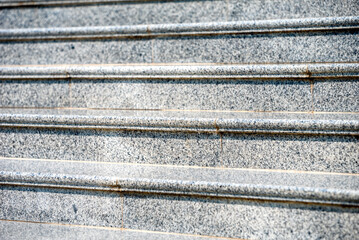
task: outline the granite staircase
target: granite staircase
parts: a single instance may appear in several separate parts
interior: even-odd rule
[[[0,239],[359,239],[359,4],[357,0],[280,0],[186,0],[180,1],[104,0],[0,0]]]

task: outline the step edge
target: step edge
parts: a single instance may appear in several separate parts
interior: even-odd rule
[[[259,79],[291,79],[296,80],[300,79],[305,80],[325,78],[359,78],[359,63],[318,63],[294,64],[263,64],[253,65],[249,64],[207,65],[158,65],[154,66],[144,65],[66,65],[56,66],[52,65],[44,66],[29,66],[7,65],[0,66],[0,80],[50,80],[54,79],[75,80],[102,80],[106,79],[111,80],[170,80],[189,80],[193,79],[200,80],[214,80],[218,79],[222,80]]]
[[[212,183],[200,181],[196,182],[192,181],[153,179],[139,179],[115,177],[106,177],[78,175],[55,174],[8,172],[0,171],[0,185],[8,186],[27,187],[54,188],[97,191],[110,191],[139,194],[158,194],[185,195],[206,197],[244,199],[259,200],[296,202],[324,204],[346,205],[359,206],[359,190],[348,190],[286,186],[288,187],[257,184],[240,184],[213,182]]]
[[[248,118],[241,118],[238,114],[230,119],[225,119],[215,115],[209,118],[181,117],[159,117],[103,116],[97,116],[89,115],[85,116],[76,114],[71,115],[67,114],[57,115],[45,114],[47,115],[37,114],[12,114],[0,113],[0,127],[46,128],[71,129],[94,129],[148,131],[208,132],[217,134],[222,133],[255,133],[300,134],[318,134],[359,135],[359,118],[351,120],[329,119],[286,119],[284,114],[283,119],[264,119],[259,116]]]
[[[76,27],[58,28],[39,28],[17,29],[0,29],[0,41],[15,41],[58,40],[74,39],[81,40],[88,39],[119,38],[146,38],[150,37],[179,36],[216,35],[247,34],[264,34],[271,33],[294,32],[321,31],[359,30],[359,16],[350,16],[348,17],[307,18],[299,19],[256,20],[249,21],[227,22],[194,23],[166,24],[137,25],[117,26]]]

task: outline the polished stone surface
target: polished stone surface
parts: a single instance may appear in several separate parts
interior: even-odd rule
[[[109,108],[132,109],[183,109],[206,110],[242,110],[265,111],[311,111],[311,100],[310,83],[305,81],[265,81],[249,81],[191,80],[162,80],[156,81],[152,80],[118,81],[81,81],[73,80],[71,90],[71,103],[72,107],[88,108]]]
[[[212,134],[181,133],[149,132],[87,130],[83,131],[79,130],[52,130],[30,129],[1,129],[0,137],[1,139],[0,152],[0,156],[57,159],[104,162],[119,162],[178,165],[218,166],[219,136]]]
[[[357,52],[359,48],[358,34],[356,30],[345,32],[345,31],[333,33],[329,32],[325,33],[300,33],[266,34],[239,35],[227,36],[199,37],[166,38],[160,39],[156,39],[154,45],[154,62],[158,63],[171,62],[192,63],[190,62],[215,63],[276,63],[299,62],[355,62],[359,60]]]
[[[323,136],[275,135],[224,134],[222,137],[222,143],[223,149],[221,153],[221,159],[223,166],[230,167],[264,169],[278,169],[308,171],[341,172],[358,173],[359,167],[359,163],[358,159],[359,153],[359,142],[357,136]]]
[[[312,17],[322,17],[345,16],[354,16],[359,14],[359,6],[356,0],[343,0],[339,2],[335,0],[262,0],[254,0],[250,1],[240,0],[229,0],[229,21],[250,20],[273,19],[307,18]]]
[[[0,192],[1,205],[0,218],[4,219],[43,222],[47,222],[95,226],[120,227],[122,219],[121,214],[121,209],[122,205],[119,193],[112,193],[104,192],[56,189],[48,189],[20,187],[2,186]]]
[[[224,200],[205,198],[189,198],[187,197],[124,195],[124,227],[147,230],[164,231],[179,233],[190,233],[207,235],[256,239],[278,239],[319,238],[354,239],[359,233],[358,227],[359,221],[359,212],[358,208],[344,208],[332,206],[325,206],[307,205],[284,203],[247,201],[237,200]]]
[[[359,112],[359,83],[358,79],[346,79],[344,80],[316,81],[314,85],[314,111],[339,112]]]
[[[173,109],[208,110],[273,111],[294,111],[357,112],[357,80],[353,77],[358,75],[359,67],[357,63],[327,64],[235,65],[146,65],[64,65],[34,66],[1,66],[0,71],[0,76],[3,80],[1,91],[1,105],[8,107],[64,107],[99,108],[138,109]]]
[[[90,239],[97,240],[95,239],[123,240],[127,239],[140,240],[146,239],[153,240],[164,240],[168,239],[181,240],[188,240],[192,239],[199,240],[203,239],[204,240],[219,240],[223,238],[179,234],[160,232],[136,231],[136,230],[113,228],[105,228],[97,227],[93,228],[88,226],[70,225],[60,225],[41,223],[6,221],[0,221],[0,233],[1,239],[14,240],[20,240],[18,239],[29,240],[37,239],[39,240],[52,239],[56,240],[71,239],[86,240]]]
[[[0,11],[0,24],[1,28],[17,28],[85,26],[125,25],[144,24],[154,24],[208,22],[223,21],[238,21],[272,19],[308,18],[319,17],[325,17],[356,16],[359,10],[358,5],[355,0],[344,0],[339,3],[333,0],[319,1],[299,0],[301,1],[288,0],[282,1],[258,0],[252,1],[234,0],[226,1],[222,0],[204,1],[166,1],[150,2],[143,1],[133,2],[103,3],[101,4],[56,6],[48,7],[5,8]]]
[[[66,80],[58,80],[30,81],[22,80],[18,81],[4,80],[0,82],[0,106],[5,107],[70,107],[70,93],[69,82]]]
[[[0,27],[4,29],[13,28],[34,28],[57,27],[69,27],[123,25],[148,24],[156,24],[196,22],[203,22],[226,21],[226,1],[222,0],[204,1],[193,1],[183,0],[181,1],[141,1],[129,3],[112,3],[94,5],[45,7],[11,8],[1,9],[0,14]]]
[[[151,62],[152,54],[151,45],[151,41],[141,40],[112,40],[102,40],[100,41],[56,41],[34,42],[0,43],[0,52],[3,52],[0,56],[0,64],[6,65],[7,64],[13,65],[22,64],[26,65],[43,64],[88,64],[125,63],[145,63]]]
[[[103,163],[74,161],[23,159],[13,159],[1,158],[0,165],[2,170],[0,174],[0,180],[2,184],[13,185],[20,183],[27,186],[34,186],[68,188],[77,188],[94,190],[125,192],[158,193],[210,196],[292,201],[322,204],[336,204],[357,206],[359,202],[359,189],[358,174],[341,174],[298,172],[274,171],[243,169],[206,168],[192,167],[131,164],[125,164]]]
[[[196,166],[214,166],[249,168],[342,172],[357,172],[359,168],[357,158],[358,154],[358,122],[359,118],[357,114],[315,114],[216,112],[174,111],[131,111],[101,110],[19,109],[0,109],[1,138],[0,155],[5,157],[36,158],[107,162],[116,162],[162,164]],[[310,134],[326,134],[324,136]]]

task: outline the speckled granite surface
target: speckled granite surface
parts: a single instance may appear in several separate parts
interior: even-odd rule
[[[165,62],[180,62],[184,63],[197,62],[211,63],[215,62],[224,63],[270,63],[303,62],[353,62],[358,61],[358,54],[356,54],[359,46],[358,33],[355,31],[351,32],[329,33],[312,33],[300,34],[302,33],[259,35],[247,35],[212,37],[192,37],[156,39],[154,46],[154,62],[158,63]]]
[[[349,18],[343,18],[267,21],[256,22],[232,23],[181,25],[128,26],[123,28],[105,28],[57,29],[38,29],[14,31],[2,29],[0,49],[4,54],[0,57],[0,64],[40,64],[129,63],[169,63],[174,62],[201,63],[269,63],[306,62],[358,62],[358,56],[358,16]],[[194,36],[179,36],[167,37],[162,34],[172,31],[177,34],[182,31],[189,35],[188,31],[195,31]],[[32,42],[11,42],[13,37],[17,40],[26,41],[40,36],[40,40]],[[118,34],[126,38],[114,40],[101,39],[105,33],[105,38],[118,38]],[[152,29],[158,35],[156,39],[151,39],[152,32],[148,33]],[[131,39],[137,36],[138,30],[145,38]],[[210,36],[197,36],[198,32],[208,34],[209,30]],[[324,29],[312,32],[313,28],[322,28],[324,23]],[[227,35],[234,30],[239,33],[235,35]],[[72,40],[61,40],[61,38],[71,38]],[[272,33],[273,27],[277,33]],[[48,40],[50,38],[59,41]]]
[[[359,205],[359,187],[358,174],[333,174],[275,171],[269,171],[245,169],[227,169],[149,165],[103,163],[72,161],[37,160],[25,159],[10,159],[2,158],[0,162],[1,169],[0,176],[1,185],[15,186],[20,183],[24,186],[30,187],[35,186],[50,187],[90,189],[105,190],[121,192],[158,193],[227,197],[289,201],[299,202],[335,204],[354,206]]]
[[[358,152],[358,114],[305,114],[198,112],[188,111],[122,111],[11,109],[1,109],[0,155],[6,157],[62,159],[67,160],[161,164],[222,167],[259,168],[341,172],[358,172],[359,164],[357,160]],[[303,134],[324,134],[323,136],[317,135],[300,135]]]
[[[237,65],[122,65],[94,65],[4,66],[0,67],[1,86],[0,91],[0,105],[4,107],[62,107],[140,109],[226,110],[265,111],[284,111],[359,112],[357,76],[359,72],[359,65],[355,63],[329,64]]]
[[[121,227],[121,209],[122,205],[119,193],[114,193],[94,191],[86,191],[59,189],[49,189],[21,187],[2,186],[0,191],[1,205],[0,218],[2,219],[45,222],[53,222],[67,224],[74,224],[96,226],[114,226]]]
[[[12,44],[8,43],[0,43],[0,51],[3,53],[0,58],[0,64],[54,64],[105,63],[129,63],[133,62],[142,63],[151,62],[151,42],[149,41],[134,40],[130,41],[112,40],[105,40],[101,41],[93,41],[53,42],[17,43]]]
[[[66,239],[76,239],[80,240],[97,239],[123,240],[126,239],[141,240],[145,239],[154,240],[164,240],[168,239],[183,240],[188,240],[192,239],[199,240],[219,240],[223,238],[190,235],[161,232],[138,231],[129,229],[109,228],[94,227],[74,225],[60,225],[41,223],[6,221],[0,221],[0,232],[1,238],[9,240],[17,240],[21,239],[25,240],[36,239],[42,240],[49,239],[59,240]]]
[[[1,179],[2,183],[1,194],[1,219],[48,222],[97,226],[109,226],[143,230],[240,238],[250,238],[283,239],[313,236],[317,238],[327,236],[338,238],[352,238],[358,234],[357,224],[359,220],[359,211],[357,206],[359,189],[357,175],[345,175],[290,172],[273,172],[249,170],[233,170],[151,166],[145,165],[107,164],[72,162],[1,159]],[[55,185],[59,187],[82,188],[98,186],[102,189],[107,186],[116,191],[126,191],[122,194],[104,191],[69,190],[58,188],[47,188]],[[219,193],[242,194],[246,199],[238,199],[198,197],[198,193],[203,193],[207,196],[214,192]],[[187,196],[154,195],[156,191],[169,193],[186,192]],[[28,187],[10,186],[20,182]],[[125,192],[138,190],[137,195]],[[192,192],[196,193],[197,197],[187,195]],[[152,192],[152,194],[141,195],[141,193]],[[307,204],[299,203],[306,199]],[[30,187],[34,183],[38,188]],[[342,205],[349,202],[350,206]],[[4,186],[4,181],[10,185]],[[11,169],[17,172],[10,173]],[[258,197],[262,200],[253,200]]]
[[[124,227],[132,227],[137,229],[141,229],[182,233],[191,233],[208,235],[256,239],[268,239],[327,238],[350,239],[355,238],[359,234],[357,226],[359,222],[358,208],[345,208],[325,206],[316,206],[282,203],[257,202],[234,200],[201,199],[181,197],[159,196],[144,196],[124,195]]]
[[[164,1],[150,2],[142,1],[132,2],[102,3],[95,5],[91,4],[87,5],[71,5],[47,7],[17,8],[5,8],[0,11],[1,28],[55,27],[76,26],[93,26],[116,25],[141,24],[151,24],[198,22],[233,21],[272,19],[305,18],[316,17],[328,17],[353,16],[358,15],[359,10],[358,5],[355,0],[344,0],[339,4],[336,0],[317,1],[302,0],[298,1],[290,0],[257,0],[253,1],[235,0],[226,1],[222,0],[212,1]],[[21,1],[22,5],[26,4],[36,5],[36,1]],[[1,1],[0,6],[10,5],[9,2]],[[42,1],[37,2],[46,6],[46,2]],[[66,2],[75,3],[80,1],[67,1]],[[10,1],[14,6],[15,1]],[[56,2],[60,3],[65,1],[58,1]],[[56,1],[49,1],[53,3]]]

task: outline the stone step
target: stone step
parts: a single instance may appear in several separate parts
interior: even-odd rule
[[[49,1],[39,0],[8,0],[2,0],[0,3],[0,28],[23,28],[46,27],[67,27],[119,25],[154,24],[226,21],[236,21],[295,18],[330,17],[355,16],[359,14],[359,8],[356,0],[343,0],[339,2],[334,0],[328,0],[324,1],[318,0],[313,1],[305,0],[257,0],[253,1],[237,0],[213,0],[193,1],[189,0],[179,1],[103,0],[53,0]]]
[[[358,34],[359,17],[333,17],[327,18],[293,19],[231,22],[199,23],[170,24],[97,27],[26,29],[6,29],[0,30],[0,49],[2,53],[0,57],[0,64],[82,64],[149,63],[275,63],[302,62],[358,62],[359,40]]]
[[[341,63],[319,64],[273,64],[241,65],[202,64],[190,65],[181,64],[163,65],[58,65],[32,66],[15,65],[11,66],[0,66],[0,106],[4,107],[69,108],[134,109],[148,109],[152,110],[165,109],[247,111],[337,112],[359,112],[359,63]]]
[[[136,111],[61,109],[0,109],[0,156],[4,158],[22,158],[104,162],[154,164],[227,168],[246,168],[348,173],[359,173],[358,148],[359,119],[358,114],[316,114],[282,113],[220,112],[172,111]]]
[[[359,222],[359,174],[341,174],[252,170],[248,169],[224,169],[158,166],[154,165],[95,163],[71,161],[67,162],[46,160],[14,159],[2,159],[0,163],[1,195],[1,204],[0,219],[7,220],[71,224],[91,226],[112,227],[129,229],[215,236],[238,238],[264,238],[268,239],[309,238],[314,237],[355,238],[359,234],[357,226]]]
[[[51,239],[55,240],[72,239],[82,240],[95,239],[123,240],[127,239],[140,240],[144,239],[153,240],[164,240],[168,239],[183,240],[189,240],[193,239],[198,240],[214,240],[229,239],[231,238],[210,237],[197,235],[160,232],[148,231],[142,231],[120,228],[98,227],[79,225],[75,225],[33,222],[0,220],[0,233],[1,239],[14,240],[31,240],[35,239],[40,240]]]

